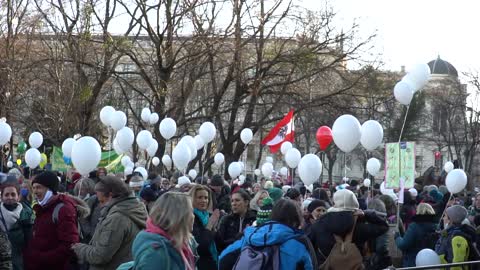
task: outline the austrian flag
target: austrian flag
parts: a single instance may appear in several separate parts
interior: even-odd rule
[[[279,150],[283,142],[287,141],[292,142],[294,141],[294,120],[293,115],[294,113],[292,109],[269,133],[262,141],[262,145],[266,145],[270,147],[270,152],[275,153]]]

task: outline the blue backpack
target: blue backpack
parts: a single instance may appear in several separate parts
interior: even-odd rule
[[[280,258],[279,253],[280,245],[276,245],[259,247],[249,245],[242,248],[240,255],[237,260],[232,270],[242,270],[246,269],[251,270],[280,270]]]

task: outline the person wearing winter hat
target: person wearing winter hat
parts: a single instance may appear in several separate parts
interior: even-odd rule
[[[257,213],[257,215],[256,226],[260,226],[269,221],[270,221],[270,218],[273,207],[273,202],[272,198],[268,197],[266,198],[264,198],[262,202],[262,205]]]
[[[341,189],[333,194],[334,206],[328,209],[326,214],[320,217],[312,226],[308,235],[317,253],[317,257],[318,265],[321,265],[329,255],[336,241],[334,236],[336,235],[343,238],[352,231],[353,235],[352,239],[358,248],[363,247],[367,241],[372,241],[388,231],[388,225],[385,220],[377,216],[375,212],[362,212],[359,208],[359,203],[354,193],[347,189]]]
[[[128,184],[131,189],[134,193],[136,197],[139,197],[140,190],[141,190],[144,184],[144,181],[142,176],[138,175],[133,175],[135,176],[132,176]]]
[[[226,213],[231,213],[230,189],[226,184],[225,186],[225,181],[221,175],[216,174],[212,176],[209,186],[213,193],[212,204],[213,202],[213,208],[216,209],[222,210]]]
[[[282,198],[283,193],[281,189],[279,188],[271,188],[267,190],[269,194],[270,198],[272,198],[274,204],[279,200]]]
[[[459,205],[453,205],[446,209],[445,214],[443,219],[445,230],[441,232],[441,236],[435,248],[436,252],[439,256],[442,264],[457,262],[464,262],[473,259],[469,257],[470,253],[469,251],[471,246],[476,242],[476,235],[475,230],[472,226],[461,223],[467,218],[468,212],[464,207]]]
[[[144,204],[146,206],[147,212],[150,212],[150,210],[153,206],[153,203],[157,200],[158,196],[158,193],[157,193],[152,185],[147,185],[140,191],[139,195],[141,199],[141,200]]]
[[[33,208],[36,215],[33,227],[33,236],[24,252],[24,257],[25,269],[29,269],[33,270],[40,269],[69,269],[71,261],[74,260],[74,254],[70,248],[74,244],[79,242],[79,235],[77,223],[77,211],[76,207],[77,203],[70,197],[66,195],[57,193],[59,182],[55,173],[49,171],[45,171],[35,177],[32,182],[34,196],[36,203]]]

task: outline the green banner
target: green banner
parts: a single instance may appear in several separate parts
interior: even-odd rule
[[[123,172],[124,168],[121,163],[122,155],[115,154],[115,151],[111,151],[107,152],[102,152],[101,157],[100,164],[96,167],[105,167],[109,173],[116,173]],[[63,156],[62,149],[58,147],[53,147],[52,153],[50,157],[51,162],[53,171],[59,171],[66,172],[70,169],[73,168],[73,164],[68,164],[64,161],[69,161],[68,159],[64,160]]]
[[[400,178],[405,178],[405,187],[406,189],[414,187],[415,173],[415,142],[402,142],[400,143],[387,143],[385,150],[385,168],[386,188],[400,188]]]

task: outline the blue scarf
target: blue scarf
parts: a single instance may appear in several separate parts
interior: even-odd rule
[[[200,220],[203,226],[206,227],[208,223],[210,215],[209,215],[208,211],[204,211],[194,208],[194,213]],[[213,240],[210,246],[209,245],[209,250],[215,262],[218,263],[218,252],[214,241]]]

